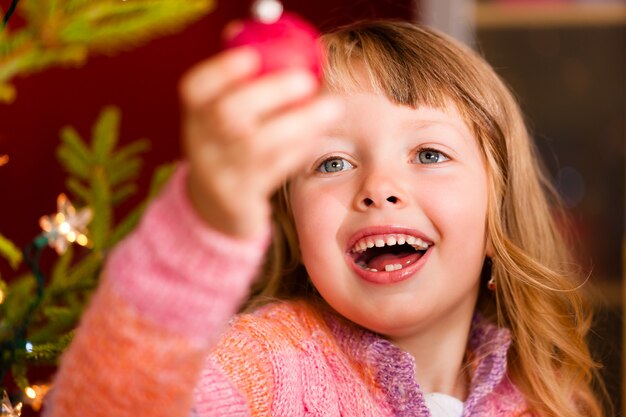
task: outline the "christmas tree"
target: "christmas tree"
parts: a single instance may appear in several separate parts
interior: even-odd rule
[[[73,331],[93,290],[97,285],[102,264],[108,250],[135,227],[148,201],[155,195],[171,173],[174,165],[165,165],[156,170],[145,200],[118,222],[113,221],[113,210],[135,193],[142,162],[140,155],[149,148],[149,142],[144,139],[134,141],[118,149],[120,113],[116,107],[106,107],[94,125],[91,141],[87,142],[71,127],[65,127],[61,132],[61,142],[56,156],[67,173],[66,185],[78,210],[64,194],[59,195],[57,213],[40,218],[40,224],[43,230],[24,251],[24,260],[29,266],[32,272],[11,280],[9,285],[0,278],[0,363],[1,381],[10,373],[13,381],[25,395],[25,400],[38,407],[40,403],[28,400],[38,398],[36,391],[48,389],[43,385],[32,386],[26,372],[33,367],[56,364],[58,358],[72,338]],[[39,268],[38,258],[46,246],[54,248],[59,256],[47,277]],[[15,267],[21,260],[20,250],[3,237],[1,255]],[[70,243],[77,243],[85,248],[77,250]]]
[[[136,140],[123,146],[119,145],[120,110],[112,105],[104,108],[93,126],[91,137],[86,140],[71,125],[62,129],[56,157],[67,175],[65,186],[69,198],[64,194],[58,195],[57,212],[39,219],[42,231],[26,248],[19,248],[0,232],[0,262],[5,262],[15,271],[28,269],[16,276],[0,276],[0,370],[1,394],[0,416],[20,416],[23,401],[37,411],[49,386],[49,381],[29,381],[33,370],[54,368],[60,355],[70,342],[75,328],[92,292],[97,285],[103,262],[108,250],[135,227],[147,203],[155,194],[171,173],[172,165],[161,166],[154,171],[149,189],[144,193],[143,200],[118,220],[115,214],[117,208],[138,192],[138,181],[143,162],[142,156],[151,146],[147,139]],[[214,3],[210,0],[187,0],[183,2],[166,0],[14,0],[8,8],[0,8],[4,24],[0,32],[0,103],[11,103],[18,93],[11,83],[12,78],[57,66],[80,65],[94,54],[107,54],[135,47],[152,39],[181,29],[212,10]],[[44,251],[53,251],[57,251],[51,267],[41,268],[40,257]],[[9,159],[0,152],[0,172]],[[18,5],[13,15],[12,5]]]

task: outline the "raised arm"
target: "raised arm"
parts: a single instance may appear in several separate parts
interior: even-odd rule
[[[306,152],[316,144],[314,140],[337,116],[337,105],[318,95],[318,80],[304,70],[285,70],[256,78],[260,61],[253,50],[241,48],[223,53],[196,66],[183,79],[180,90],[184,113],[183,136],[186,158],[161,196],[149,207],[138,229],[115,249],[107,260],[101,284],[83,318],[75,339],[63,358],[46,409],[46,417],[149,416],[188,417],[194,401],[193,389],[199,379],[207,353],[239,306],[259,268],[269,239],[270,196],[288,175],[298,168]],[[237,397],[219,371],[205,368],[201,382],[208,385],[203,388],[202,405],[207,410],[221,408],[209,406],[230,397],[233,413],[245,409],[245,400]]]
[[[265,231],[247,240],[234,239],[206,227],[191,208],[184,191],[187,167],[181,166],[165,191],[150,207],[138,229],[113,251],[106,265],[101,284],[82,320],[74,341],[64,356],[46,408],[46,417],[145,416],[188,416],[193,402],[192,393],[210,345],[219,336],[225,325],[237,309],[260,265],[269,233]],[[230,385],[219,375],[213,375],[215,396],[219,399]]]

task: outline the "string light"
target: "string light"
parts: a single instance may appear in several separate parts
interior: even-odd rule
[[[25,388],[25,393],[27,397],[31,399],[35,399],[37,397],[37,393],[33,388],[29,386],[30,387]]]
[[[40,226],[45,233],[44,234],[48,241],[49,246],[53,247],[60,256],[66,251],[68,244],[76,243],[82,246],[89,246],[89,240],[85,233],[87,232],[87,225],[91,220],[93,213],[90,208],[84,208],[78,211],[73,206],[65,194],[60,194],[57,200],[57,213],[53,215],[43,216],[40,220]]]
[[[22,402],[18,403],[14,406],[12,405],[10,400],[6,392],[7,391],[2,390],[2,395],[0,413],[0,417],[21,417]]]
[[[25,398],[25,402],[28,403],[33,410],[38,411],[41,409],[45,396],[49,390],[51,386],[48,384],[43,384],[39,385],[33,385],[29,386],[24,389]]]

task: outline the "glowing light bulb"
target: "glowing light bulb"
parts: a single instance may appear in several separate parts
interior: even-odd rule
[[[66,238],[70,243],[74,243],[76,241],[77,237],[76,233],[75,232],[70,230],[67,234],[66,237]]]
[[[59,225],[59,230],[62,234],[66,235],[70,232],[71,228],[70,224],[68,222],[64,222]]]
[[[29,386],[30,387],[25,388],[25,392],[24,390],[26,396],[31,399],[35,399],[37,397],[37,393],[35,389]]]
[[[76,239],[76,243],[77,243],[82,246],[87,246],[89,242],[89,241],[86,235],[83,234],[79,234]]]

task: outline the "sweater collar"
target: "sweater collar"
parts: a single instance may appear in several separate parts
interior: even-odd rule
[[[344,351],[357,363],[367,369],[377,387],[386,398],[395,415],[399,417],[420,416],[430,416],[422,391],[416,379],[416,365],[413,357],[383,337],[355,325],[333,314],[327,314],[326,321],[337,341]],[[468,343],[468,353],[472,363],[471,372],[470,392],[464,404],[463,417],[482,415],[481,407],[485,399],[505,377],[507,365],[507,353],[512,340],[508,329],[498,327],[477,314],[473,320]]]

